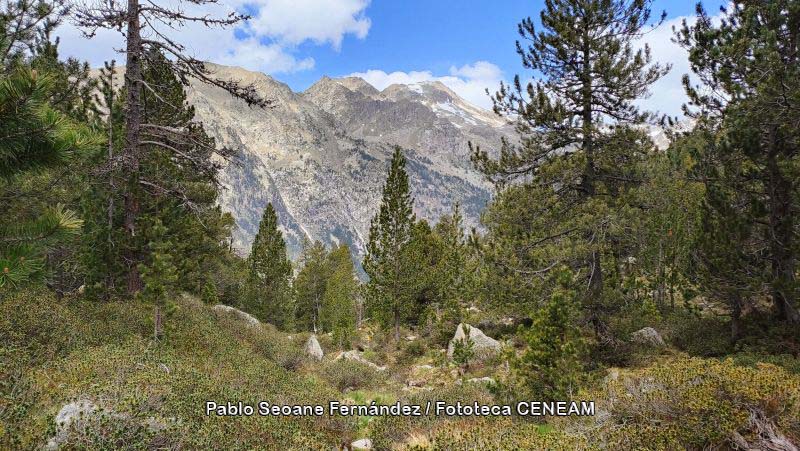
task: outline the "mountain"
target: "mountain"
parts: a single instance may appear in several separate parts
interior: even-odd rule
[[[381,192],[393,146],[398,145],[405,150],[417,216],[434,222],[457,202],[462,205],[467,226],[478,226],[479,214],[490,198],[491,188],[470,165],[468,144],[471,140],[485,148],[496,148],[502,136],[512,136],[513,128],[493,114],[468,103],[439,82],[389,86],[381,92],[360,78],[323,78],[304,92],[298,93],[267,75],[238,68],[207,64],[216,77],[254,84],[260,95],[275,102],[274,107],[266,109],[250,107],[216,87],[193,81],[187,90],[188,99],[208,132],[221,144],[242,150],[240,160],[224,167],[220,178],[224,187],[220,201],[223,209],[232,213],[238,226],[234,234],[234,246],[243,254],[248,252],[265,205],[271,201],[275,207],[292,256],[298,256],[303,239],[320,240],[328,244],[347,243],[357,255],[363,255],[368,237],[369,224],[379,205]]]

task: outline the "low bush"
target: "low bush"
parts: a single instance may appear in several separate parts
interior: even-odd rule
[[[632,372],[611,381],[597,397],[600,404],[610,415],[599,429],[599,440],[611,449],[711,449],[741,447],[752,449],[771,449],[785,439],[796,443],[800,436],[800,379],[773,365],[760,363],[750,368],[738,365],[731,359],[723,360],[680,357],[645,369]]]
[[[383,379],[382,373],[365,364],[355,361],[344,359],[331,361],[326,363],[321,371],[321,377],[340,391],[351,390],[356,390],[374,387],[380,384]]]
[[[355,419],[331,417],[221,417],[205,415],[205,401],[284,404],[324,404],[341,396],[327,385],[284,369],[286,363],[267,355],[265,343],[279,337],[270,327],[254,328],[215,316],[208,306],[189,298],[178,299],[176,312],[169,318],[164,339],[158,343],[152,342],[148,325],[151,310],[132,304],[109,304],[93,308],[80,302],[55,304],[45,295],[24,298],[26,312],[4,300],[0,307],[14,322],[9,326],[4,315],[0,321],[3,347],[24,346],[24,337],[31,336],[29,345],[41,350],[31,358],[14,364],[20,376],[4,394],[0,406],[0,449],[36,449],[44,445],[55,433],[54,417],[63,405],[75,399],[86,399],[115,413],[110,418],[123,421],[92,419],[87,425],[70,431],[64,449],[116,449],[122,439],[126,449],[170,448],[211,449],[223,446],[228,449],[331,449],[356,428]],[[155,433],[144,426],[149,418],[169,420],[170,427]],[[97,333],[115,327],[105,343]],[[51,327],[54,331],[49,338],[44,335]]]

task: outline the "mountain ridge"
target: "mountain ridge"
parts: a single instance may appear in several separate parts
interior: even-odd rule
[[[238,227],[234,234],[234,246],[243,254],[247,253],[267,201],[275,205],[291,256],[296,259],[305,239],[321,241],[329,245],[348,243],[356,257],[363,255],[368,237],[369,223],[377,210],[390,155],[394,146],[401,146],[406,154],[417,216],[434,222],[457,202],[462,205],[467,226],[479,227],[479,214],[491,196],[491,187],[471,166],[467,141],[474,141],[485,147],[496,146],[501,137],[510,135],[512,128],[499,118],[492,120],[491,113],[469,104],[440,82],[411,85],[392,85],[381,91],[358,77],[323,77],[303,92],[295,92],[287,85],[267,75],[234,67],[208,63],[207,67],[215,77],[253,84],[260,96],[276,101],[269,109],[251,108],[219,88],[194,81],[187,88],[187,98],[208,132],[218,143],[241,151],[240,162],[225,165],[219,176],[223,186],[219,205],[234,216]]]

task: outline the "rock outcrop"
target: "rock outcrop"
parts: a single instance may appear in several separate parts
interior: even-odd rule
[[[352,442],[350,447],[354,450],[371,450],[372,448],[372,443],[371,439],[367,438],[363,438]]]
[[[474,358],[480,360],[493,356],[500,352],[502,346],[500,342],[487,336],[479,329],[473,326],[466,325],[462,323],[458,325],[455,333],[448,346],[447,354],[448,358],[452,359],[455,346],[455,342],[466,339],[465,326],[469,329],[469,335],[468,340],[472,342],[472,347],[474,354]]]
[[[218,304],[212,307],[215,312],[219,312],[232,315],[240,319],[245,322],[248,326],[253,327],[260,327],[261,325],[260,321],[253,316],[247,313],[233,307],[221,304]]]

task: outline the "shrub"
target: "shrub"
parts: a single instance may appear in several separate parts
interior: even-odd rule
[[[495,450],[499,451],[511,449],[520,450],[546,449],[551,450],[582,450],[591,448],[588,444],[586,438],[580,435],[571,435],[561,431],[554,431],[540,425],[506,419],[472,419],[458,422],[442,422],[431,431],[427,446],[409,447],[413,450],[422,449],[433,451],[477,449],[489,451]]]
[[[54,417],[63,405],[76,398],[88,399],[115,412],[115,422],[98,418],[70,432],[73,441],[66,449],[116,449],[122,439],[126,449],[169,448],[198,449],[226,448],[243,449],[331,449],[355,429],[355,419],[335,417],[313,418],[242,417],[226,418],[204,415],[205,400],[255,403],[262,400],[284,404],[324,404],[340,395],[328,386],[285,370],[275,356],[265,357],[263,344],[281,337],[279,348],[287,341],[270,328],[248,328],[233,319],[217,318],[206,305],[189,298],[178,299],[178,307],[162,341],[154,345],[147,323],[151,311],[135,304],[112,303],[94,306],[81,302],[58,304],[43,295],[18,300],[27,304],[15,314],[4,300],[0,307],[15,323],[6,323],[6,316],[0,317],[0,333],[14,332],[17,321],[21,321],[20,337],[30,334],[39,349],[48,349],[40,358],[21,361],[18,366],[23,375],[22,382],[14,385],[15,395],[7,405],[4,397],[0,409],[0,449],[33,449],[41,447],[55,432]],[[142,427],[142,420],[152,418],[175,418],[168,428],[157,433]],[[3,335],[1,345],[25,342],[12,336]],[[53,336],[37,335],[34,330],[49,331],[52,326]],[[105,342],[99,334],[109,332]]]
[[[378,449],[392,449],[394,444],[407,442],[411,437],[418,435],[428,436],[433,429],[441,426],[444,422],[457,421],[462,421],[461,417],[436,416],[432,414],[427,416],[415,417],[391,416],[379,417],[374,420],[370,426],[374,447]],[[425,406],[429,402],[443,401],[449,404],[454,404],[459,401],[463,404],[477,402],[484,404],[491,404],[493,399],[489,392],[483,387],[476,384],[470,384],[461,386],[454,386],[409,394],[399,401],[405,404],[409,404]],[[477,449],[471,447],[461,449]]]
[[[715,357],[725,355],[733,351],[730,335],[730,326],[727,320],[715,315],[704,315],[683,309],[679,309],[667,318],[668,339],[679,349],[693,356],[704,357]]]
[[[785,434],[793,441],[800,437],[800,379],[773,365],[759,364],[752,368],[736,365],[731,358],[723,361],[684,357],[651,367],[611,381],[600,396],[600,405],[610,409],[611,419],[605,423],[597,439],[613,449],[704,449],[739,446],[742,439],[757,449],[770,448],[760,441],[769,439],[770,431],[777,432],[774,436]]]
[[[465,336],[453,343],[453,351],[452,358],[454,363],[465,369],[469,367],[469,364],[475,354],[473,341],[469,339],[470,330],[469,326],[465,325],[463,327]]]
[[[376,387],[383,378],[380,372],[365,364],[356,361],[348,360],[344,358],[329,362],[322,368],[321,375],[326,381],[341,391],[348,389],[353,390]]]
[[[401,363],[408,364],[412,362],[416,359],[423,356],[425,353],[426,347],[424,343],[419,339],[413,341],[407,342],[403,348],[402,352],[398,358],[398,362]]]

